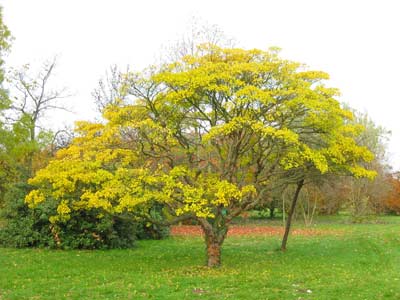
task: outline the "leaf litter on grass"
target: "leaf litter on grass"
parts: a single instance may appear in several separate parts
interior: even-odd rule
[[[284,228],[280,227],[264,226],[238,226],[236,225],[229,228],[228,236],[247,236],[252,235],[271,236],[282,235],[284,232]],[[311,236],[332,235],[339,236],[344,234],[344,230],[326,229],[293,229],[291,232],[292,235],[307,236]],[[176,226],[171,226],[171,236],[202,236],[203,234],[202,230],[200,226],[192,225],[180,225]]]

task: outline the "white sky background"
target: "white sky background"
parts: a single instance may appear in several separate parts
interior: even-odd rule
[[[3,11],[4,20],[15,38],[10,55],[6,59],[9,65],[18,66],[29,62],[34,64],[58,55],[58,66],[54,79],[61,86],[67,86],[74,96],[66,100],[76,113],[53,114],[52,122],[59,124],[70,123],[77,119],[93,119],[95,110],[91,93],[110,65],[115,64],[123,67],[129,64],[132,70],[140,70],[152,63],[159,57],[162,47],[178,39],[186,32],[192,18],[196,17],[210,24],[215,24],[228,35],[234,37],[240,47],[266,49],[271,46],[277,46],[283,49],[281,54],[285,58],[305,63],[311,68],[328,72],[331,76],[330,85],[339,88],[343,94],[340,100],[363,112],[367,112],[376,123],[392,131],[392,135],[389,150],[394,169],[400,169],[400,92],[400,1],[396,0],[245,0],[204,0],[200,1],[180,0],[130,0],[0,0]]]

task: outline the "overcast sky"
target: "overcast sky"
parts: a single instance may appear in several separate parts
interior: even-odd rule
[[[368,112],[374,121],[392,131],[390,147],[391,159],[396,169],[400,169],[400,120],[399,111],[400,95],[399,91],[400,51],[400,1],[396,0],[258,0],[205,0],[199,1],[123,0],[0,0],[3,10],[4,20],[15,38],[10,55],[6,59],[9,65],[18,66],[29,62],[34,64],[57,55],[59,63],[55,80],[61,85],[67,86],[75,95],[67,100],[76,113],[68,116],[57,117],[58,121],[69,122],[74,119],[94,118],[94,107],[91,93],[109,66],[115,64],[122,66],[130,65],[132,69],[139,70],[152,63],[159,57],[162,46],[182,37],[193,17],[200,18],[205,22],[219,26],[226,34],[235,38],[239,46],[246,48],[259,48],[266,49],[271,46],[283,48],[282,57],[305,63],[312,68],[328,72],[331,76],[330,85],[339,88],[343,94],[340,100],[359,110]]]

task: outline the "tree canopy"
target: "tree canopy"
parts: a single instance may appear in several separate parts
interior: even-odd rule
[[[55,159],[45,168],[39,171],[30,183],[36,187],[26,198],[27,205],[34,207],[46,201],[54,201],[58,204],[57,215],[52,216],[51,222],[67,222],[72,211],[97,210],[99,219],[105,213],[137,212],[140,216],[156,222],[143,208],[154,202],[161,203],[170,223],[189,218],[196,220],[204,230],[207,249],[207,266],[220,265],[220,250],[232,218],[270,199],[273,178],[288,171],[305,172],[310,169],[321,173],[331,172],[347,174],[359,177],[374,177],[374,172],[366,170],[361,163],[374,158],[368,149],[357,144],[356,139],[363,127],[351,124],[352,113],[342,108],[337,100],[338,90],[323,85],[329,76],[323,72],[309,70],[302,64],[282,59],[275,50],[266,51],[223,48],[208,44],[197,47],[197,51],[172,63],[152,67],[141,73],[128,73],[122,91],[127,96],[104,109],[104,123],[80,122],[77,127],[77,136],[69,147],[60,151]]]

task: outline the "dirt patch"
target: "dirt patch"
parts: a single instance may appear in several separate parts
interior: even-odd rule
[[[284,231],[283,227],[259,226],[239,226],[231,226],[228,232],[228,236],[249,236],[253,235],[258,236],[268,236],[283,235]],[[181,225],[177,226],[171,226],[171,236],[202,236],[203,234],[200,226],[188,225]],[[330,230],[308,229],[295,229],[290,231],[292,235],[308,236],[329,235],[339,235],[343,232],[336,230]]]

